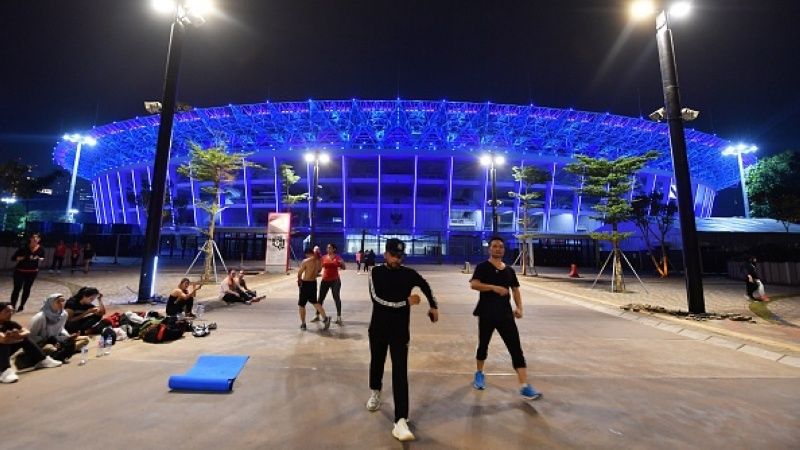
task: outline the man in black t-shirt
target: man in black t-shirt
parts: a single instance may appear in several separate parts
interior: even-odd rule
[[[420,296],[411,294],[413,287],[419,287],[427,298],[430,308],[428,314],[432,322],[438,321],[438,308],[436,300],[427,281],[414,270],[402,265],[402,259],[405,255],[403,242],[398,239],[388,239],[386,245],[385,264],[370,270],[368,284],[373,306],[371,319],[368,332],[371,356],[369,384],[372,392],[366,406],[369,411],[375,411],[379,409],[381,402],[380,394],[387,350],[390,351],[392,363],[392,380],[395,412],[393,436],[401,441],[413,440],[414,436],[408,427],[408,378],[407,371],[408,349],[410,338],[410,307],[420,303]]]
[[[534,389],[527,381],[526,365],[515,320],[523,317],[523,309],[519,283],[513,268],[507,266],[502,260],[505,252],[504,241],[498,237],[493,237],[489,242],[490,259],[477,265],[470,281],[470,288],[480,292],[479,301],[472,315],[478,316],[479,332],[479,342],[476,354],[477,370],[474,377],[473,386],[479,390],[485,389],[485,377],[483,371],[489,345],[493,332],[497,330],[504,342],[512,358],[512,365],[517,373],[520,384],[520,394],[524,399],[535,400],[543,395]],[[512,311],[510,303],[512,293],[516,309]]]

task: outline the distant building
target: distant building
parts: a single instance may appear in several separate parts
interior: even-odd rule
[[[506,165],[498,169],[499,232],[510,235],[518,231],[519,204],[506,194],[521,189],[511,176],[511,166],[535,165],[551,174],[550,181],[535,187],[542,195],[535,213],[535,230],[547,233],[581,234],[599,227],[592,218],[591,201],[575,193],[582,180],[562,169],[577,153],[612,158],[657,150],[661,156],[637,175],[642,191],[661,191],[667,200],[674,192],[667,124],[616,115],[532,106],[438,101],[373,101],[349,100],[249,104],[197,109],[176,114],[168,187],[175,226],[204,226],[205,213],[192,205],[207,196],[198,182],[177,173],[177,166],[186,161],[190,141],[207,147],[221,141],[231,150],[253,152],[251,159],[262,168],[245,170],[222,200],[226,207],[218,221],[220,226],[264,230],[268,212],[286,210],[277,166],[290,163],[301,178],[292,193],[310,192],[312,168],[304,159],[305,152],[323,151],[331,155],[331,162],[320,166],[320,194],[317,229],[320,234],[336,235],[346,246],[345,251],[354,251],[364,232],[374,235],[400,235],[422,247],[436,246],[445,254],[458,245],[458,237],[483,236],[491,227],[491,189],[487,169],[479,164],[480,155],[490,152],[505,155]],[[98,223],[145,225],[146,215],[141,193],[150,186],[159,118],[152,115],[100,126],[87,132],[98,140],[97,146],[82,153],[78,175],[91,181],[95,217]],[[694,211],[699,218],[710,217],[717,191],[738,182],[737,160],[720,155],[730,141],[688,129],[686,135],[693,185]],[[72,167],[76,145],[62,140],[55,146],[54,161],[69,171]],[[291,207],[297,229],[308,229],[309,205],[303,201]]]

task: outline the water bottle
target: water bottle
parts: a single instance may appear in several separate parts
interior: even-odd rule
[[[97,352],[96,357],[100,357],[103,356],[105,343],[104,340],[103,336],[98,336],[98,341]]]
[[[104,355],[110,355],[111,353],[111,348],[113,345],[113,341],[112,337],[108,337],[105,342]]]
[[[202,317],[204,313],[205,307],[203,304],[199,304],[197,307],[197,314],[196,314],[198,319],[202,318]]]
[[[88,353],[88,345],[85,345],[85,346],[81,348],[81,352],[80,361],[79,365],[84,365],[87,363]]]

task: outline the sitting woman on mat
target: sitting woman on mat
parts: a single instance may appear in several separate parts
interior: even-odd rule
[[[78,290],[76,294],[67,300],[64,307],[68,315],[68,317],[65,328],[69,333],[78,333],[79,335],[96,334],[100,331],[93,328],[98,324],[106,313],[105,307],[102,301],[102,295],[97,288],[84,286]],[[97,300],[97,307],[92,303]]]
[[[193,283],[187,278],[183,278],[180,282],[177,288],[172,291],[168,299],[166,306],[166,316],[173,316],[178,315],[183,312],[187,317],[194,318],[195,316],[192,311],[195,295],[202,287],[202,283]]]
[[[224,301],[229,304],[239,302],[241,302],[249,305],[253,302],[261,301],[258,299],[251,299],[243,294],[240,290],[236,281],[237,275],[237,270],[232,268],[228,270],[228,274],[225,279],[221,282],[219,299]]]
[[[45,354],[49,354],[53,359],[64,362],[68,360],[77,351],[89,344],[89,338],[85,336],[80,336],[76,333],[70,333],[64,328],[67,322],[68,314],[64,309],[66,300],[62,294],[55,293],[47,297],[40,311],[31,318],[29,338],[43,350]]]

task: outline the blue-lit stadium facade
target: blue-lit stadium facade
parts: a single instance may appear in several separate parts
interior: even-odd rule
[[[349,100],[264,103],[196,109],[176,114],[168,183],[170,220],[177,228],[204,227],[207,219],[195,202],[208,199],[199,182],[179,174],[176,168],[187,159],[190,141],[206,147],[223,142],[230,150],[253,153],[248,159],[260,167],[245,169],[221,200],[226,207],[219,218],[219,226],[264,229],[269,212],[291,210],[297,230],[308,229],[309,207],[307,202],[284,206],[280,175],[276,168],[289,163],[302,178],[292,189],[292,193],[309,192],[313,167],[303,157],[309,151],[325,151],[332,161],[320,167],[317,232],[336,236],[347,245],[344,251],[354,251],[364,231],[370,235],[400,235],[415,241],[416,252],[429,252],[434,246],[446,254],[458,236],[479,236],[491,229],[491,188],[487,169],[479,164],[479,157],[489,152],[503,154],[508,162],[497,170],[497,194],[502,203],[498,210],[500,232],[510,235],[518,231],[519,203],[507,195],[521,189],[511,176],[511,167],[535,165],[551,174],[549,181],[535,187],[542,194],[533,213],[533,229],[545,233],[579,234],[594,230],[600,225],[590,217],[593,199],[582,198],[577,192],[582,180],[563,171],[576,153],[611,158],[657,150],[661,156],[637,175],[641,191],[660,191],[668,199],[672,184],[668,126],[637,118],[543,107],[485,103],[398,100],[382,101]],[[145,224],[144,192],[150,184],[159,117],[149,116],[103,125],[88,131],[98,142],[96,147],[82,151],[78,175],[91,181],[98,224]],[[737,160],[720,155],[730,141],[687,129],[687,145],[694,191],[694,207],[697,217],[710,217],[717,190],[738,183]],[[71,171],[76,145],[63,140],[54,148],[54,162]]]

